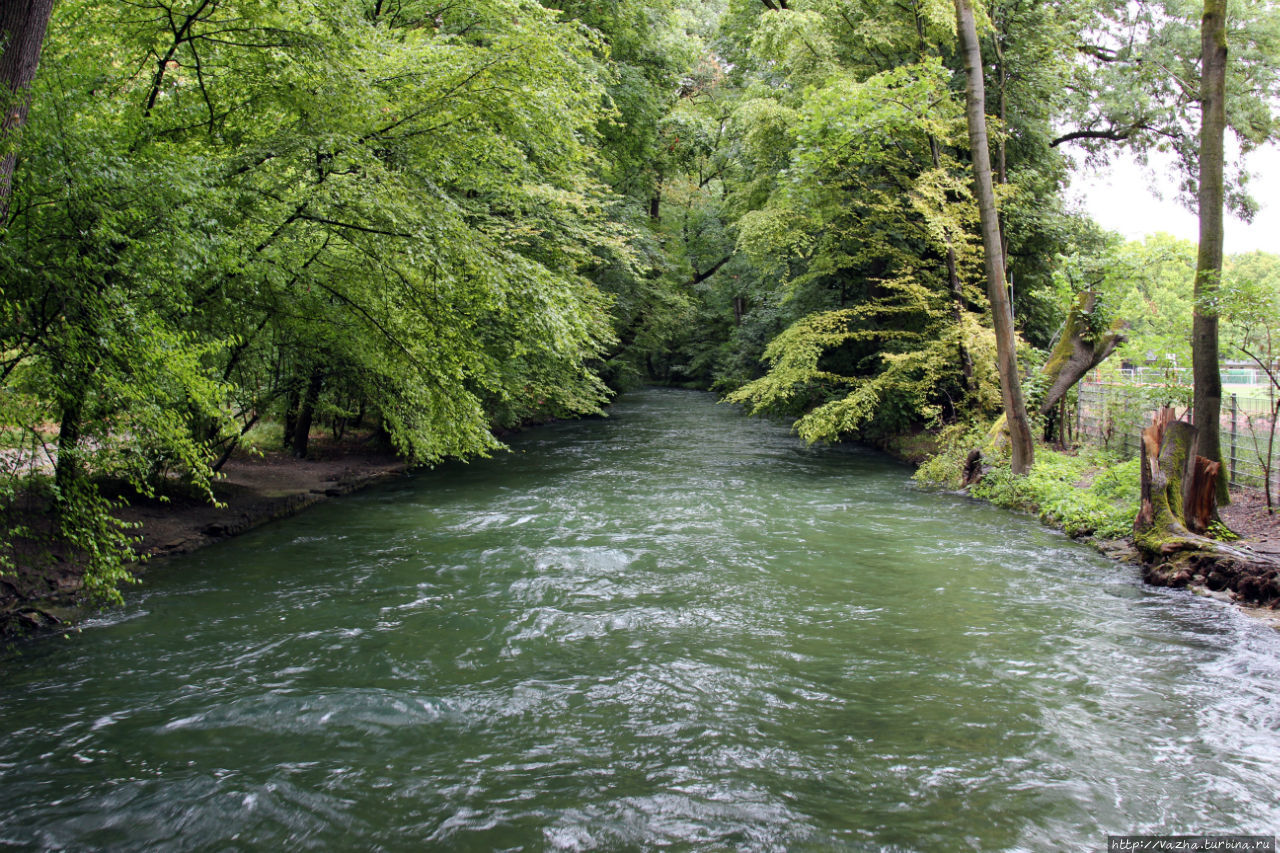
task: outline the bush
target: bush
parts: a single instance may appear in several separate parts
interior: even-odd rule
[[[1019,478],[1012,474],[1008,460],[996,460],[981,481],[970,487],[971,495],[999,506],[1037,514],[1044,522],[1058,526],[1071,536],[1092,536],[1102,540],[1129,536],[1140,503],[1139,460],[1120,461],[1099,450],[1084,450],[1078,455],[1069,455],[1038,446],[1034,465],[1027,477]],[[952,424],[937,435],[939,451],[920,465],[913,477],[920,485],[949,490],[959,490],[966,460],[972,449],[984,446],[989,441],[990,425],[979,424]]]
[[[957,423],[945,427],[937,433],[936,440],[938,448],[937,452],[920,464],[913,476],[917,483],[929,487],[953,491],[961,488],[963,472],[968,455],[975,448],[983,447],[987,443],[991,427],[991,423]]]
[[[1026,478],[1015,477],[1007,464],[1001,463],[993,467],[981,481],[972,487],[971,494],[994,504],[1037,514],[1043,521],[1060,527],[1071,536],[1092,536],[1099,539],[1121,538],[1130,535],[1139,504],[1139,460],[1118,461],[1098,452],[1088,452],[1073,456],[1038,447],[1034,466]]]

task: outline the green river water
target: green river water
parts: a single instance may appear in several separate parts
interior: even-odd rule
[[[362,850],[636,849],[929,851],[1105,849],[1108,832],[1275,832],[1280,824],[1280,633],[1216,601],[1142,587],[1135,568],[1116,565],[1028,518],[911,485],[907,468],[867,449],[806,447],[781,424],[746,419],[702,393],[650,390],[622,398],[608,419],[552,425],[514,437],[512,454],[409,476],[183,558],[158,563],[124,607],[89,623],[80,635],[27,645],[0,664],[0,843],[21,849]]]

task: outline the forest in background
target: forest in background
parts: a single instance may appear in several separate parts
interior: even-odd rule
[[[32,554],[50,528],[90,563],[89,588],[112,590],[132,556],[128,531],[113,520],[105,479],[146,496],[182,485],[203,492],[250,429],[270,420],[294,454],[305,457],[313,425],[372,422],[416,464],[488,454],[501,448],[493,429],[600,412],[615,391],[648,382],[712,389],[758,413],[788,417],[807,441],[869,438],[935,426],[988,424],[1003,411],[971,142],[956,4],[934,0],[694,0],[394,2],[203,0],[115,3],[63,0],[54,6],[32,87],[7,93],[0,268],[0,572]],[[1171,355],[1189,365],[1191,316],[1197,305],[1224,317],[1224,349],[1269,350],[1280,316],[1280,257],[1259,253],[1229,259],[1213,304],[1195,298],[1195,246],[1158,237],[1136,245],[1106,233],[1061,201],[1073,165],[1123,152],[1172,151],[1181,167],[1170,195],[1192,201],[1199,190],[1202,3],[993,0],[975,9],[1005,289],[1011,295],[1023,386],[1036,431],[1053,431],[1051,352],[1066,334],[1140,364]],[[1247,152],[1277,136],[1280,12],[1269,2],[1230,4],[1225,118],[1243,159],[1227,164],[1226,203],[1247,217]]]

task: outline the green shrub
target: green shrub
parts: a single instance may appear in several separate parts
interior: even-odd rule
[[[913,476],[914,481],[924,486],[946,490],[956,490],[960,488],[965,462],[970,452],[975,448],[983,447],[987,443],[991,427],[991,423],[956,423],[943,428],[936,435],[937,452],[920,464]]]
[[[970,491],[973,496],[1001,506],[1035,513],[1046,522],[1060,527],[1071,536],[1092,536],[1099,539],[1121,538],[1130,534],[1139,503],[1139,460],[1117,461],[1099,452],[1086,452],[1073,456],[1038,447],[1034,467],[1025,478],[1014,477],[1007,463],[996,464]]]

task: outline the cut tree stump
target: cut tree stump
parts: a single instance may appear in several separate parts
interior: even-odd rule
[[[1221,463],[1198,455],[1194,458],[1194,465],[1189,471],[1190,476],[1184,491],[1184,516],[1188,529],[1195,533],[1204,533],[1208,530],[1210,523],[1218,519],[1217,512],[1217,479],[1221,469]]]
[[[1280,559],[1226,544],[1201,535],[1216,518],[1216,480],[1221,464],[1196,454],[1197,429],[1189,423],[1177,420],[1173,410],[1166,407],[1155,414],[1152,424],[1142,432],[1141,505],[1135,521],[1134,541],[1144,559],[1144,578],[1153,585],[1178,587],[1197,582],[1215,590],[1229,589],[1243,600],[1280,607]]]

